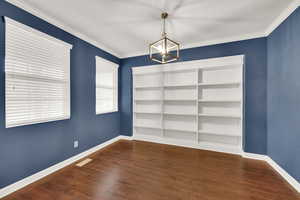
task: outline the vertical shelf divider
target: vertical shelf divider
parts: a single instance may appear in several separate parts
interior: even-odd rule
[[[244,104],[246,98],[245,93],[245,84],[246,82],[244,81],[245,77],[245,65],[243,61],[243,64],[241,66],[241,80],[240,89],[241,95],[240,112],[241,117],[240,132],[242,133],[241,136],[240,149],[243,149],[244,147],[244,141],[245,137],[244,132],[245,123],[244,119],[245,113],[245,107],[244,109],[245,104],[245,102]]]
[[[160,90],[161,90],[161,132],[163,139],[165,136],[164,131],[165,133],[164,126],[164,94],[165,96],[164,89],[164,84],[165,86],[164,81],[165,83],[164,77],[164,73],[162,69],[162,71],[161,86],[162,86]]]
[[[196,94],[197,98],[195,99],[197,99],[196,106],[196,124],[197,122],[196,129],[197,127],[196,137],[197,141],[195,142],[199,143],[199,137],[200,139],[199,132],[199,127],[200,129],[199,120],[199,75],[200,69],[196,69]]]
[[[132,71],[132,81],[133,87],[132,85],[133,89],[132,87],[133,91],[132,106],[133,121],[133,125],[137,124],[136,123],[136,106],[135,95],[136,97],[135,93],[136,91],[135,77],[132,69],[131,73]],[[132,129],[133,135],[136,135],[136,131],[134,126],[132,126]]]

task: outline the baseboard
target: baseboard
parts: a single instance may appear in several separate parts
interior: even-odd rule
[[[120,134],[119,139],[128,140],[133,140],[132,136],[129,136],[121,135]]]
[[[199,147],[198,145],[194,145],[181,143],[177,143],[173,141],[169,142],[169,141],[162,140],[161,138],[148,137],[132,136],[134,137],[130,137],[130,139],[145,141],[163,144],[174,145],[178,146],[194,148],[206,150],[213,150],[213,151],[229,153],[238,154],[245,158],[259,160],[267,162],[275,171],[279,173],[279,175],[289,183],[296,191],[300,193],[300,183],[291,176],[282,168],[274,161],[268,156],[259,154],[243,152],[242,153],[232,152],[228,152],[227,149],[218,148],[214,149],[210,147],[206,148]]]
[[[252,159],[266,161],[266,160],[268,156],[260,154],[251,153],[243,152],[242,155],[242,157],[250,159]]]
[[[251,153],[244,152],[242,155],[245,158],[260,160],[267,162],[280,176],[284,179],[299,193],[300,193],[300,183],[295,179],[287,172],[274,161],[273,159],[266,155],[255,154]]]
[[[130,138],[131,137],[122,136],[118,136],[101,144],[81,153],[61,162],[50,167],[37,173],[23,179],[17,182],[5,187],[0,190],[0,199],[14,192],[23,188],[28,185],[37,181],[61,169],[66,167],[83,158],[90,155],[90,154],[94,153],[103,148],[121,139],[125,139],[129,140]]]
[[[300,192],[300,183],[295,179],[286,171],[273,160],[273,159],[268,156],[266,156],[266,162],[284,178],[299,194]]]
[[[81,153],[66,160],[48,168],[28,177],[25,178],[0,190],[0,199],[14,192],[23,188],[28,185],[37,181],[63,168],[68,166],[81,159],[92,154],[109,145],[120,140],[133,140],[134,138],[130,136],[125,136],[121,135],[110,140]],[[244,152],[241,155],[245,158],[260,160],[265,161],[285,179],[296,191],[300,193],[300,183],[295,179],[291,176],[281,167],[273,160],[269,156]]]

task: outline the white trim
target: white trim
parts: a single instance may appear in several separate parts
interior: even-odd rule
[[[133,137],[131,136],[120,135],[119,138],[121,140],[133,140]]]
[[[83,158],[90,155],[90,154],[94,153],[107,146],[120,140],[135,140],[135,137],[121,135],[92,148],[88,150],[59,163],[37,173],[23,179],[4,188],[0,189],[0,199],[27,186],[28,185],[37,181],[61,169],[66,167]],[[245,158],[260,160],[265,161],[285,179],[294,189],[300,193],[300,183],[292,177],[274,161],[269,157],[265,155],[256,154],[244,152],[240,154]]]
[[[68,26],[49,16],[30,6],[22,0],[5,0],[5,1],[22,9],[31,14],[36,16],[45,21],[69,33],[103,50],[117,57],[120,57],[118,53],[102,44],[84,34],[81,33]]]
[[[273,160],[268,156],[266,155],[258,154],[243,152],[239,154],[244,158],[251,159],[253,159],[267,162],[282,178],[286,181],[299,193],[300,193],[300,183],[295,179],[287,172],[281,167]],[[174,142],[170,143],[166,141],[161,141],[161,139],[155,140],[155,138],[152,138],[151,140],[148,138],[139,138],[127,136],[120,136],[119,135],[120,139],[131,140],[136,140],[152,142],[157,143],[165,144],[170,145],[175,144],[173,143]],[[191,145],[180,144],[179,146],[186,147],[195,148]],[[198,149],[208,150],[210,149],[201,148],[200,149],[198,145],[196,148]],[[215,150],[219,152],[225,152],[221,149]]]
[[[95,58],[96,62],[99,62],[110,65],[113,65],[114,68],[117,69],[119,68],[119,64],[112,61],[106,59],[102,57],[96,55]],[[104,66],[106,65],[102,66],[102,68],[107,66]],[[110,68],[113,66],[108,67]]]
[[[96,112],[96,115],[109,114],[118,112],[118,110],[108,110],[110,111]]]
[[[213,40],[205,41],[198,42],[185,45],[182,45],[181,51],[182,50],[191,48],[202,47],[206,46],[217,45],[227,43],[240,41],[258,38],[265,37],[266,37],[265,32],[260,32],[262,33],[256,33],[243,35],[232,37],[226,37]],[[147,55],[149,53],[146,51],[137,51],[137,52],[125,54],[122,54],[120,58],[122,59],[131,57]]]
[[[281,167],[273,160],[268,156],[266,155],[258,154],[243,152],[239,154],[244,158],[251,159],[253,159],[267,162],[280,176],[284,179],[299,193],[300,193],[300,183],[295,179],[287,172]],[[156,140],[152,138],[151,140],[148,138],[140,138],[124,136],[120,136],[122,137],[126,137],[121,139],[134,140],[139,140],[152,142],[157,143],[161,143],[169,145],[175,144],[173,143],[174,142],[170,143],[166,141],[161,141],[161,139],[158,139]],[[181,144],[177,146],[196,148],[190,145]],[[199,146],[195,147],[198,149],[201,149],[208,150],[204,148],[199,148]],[[216,151],[221,152],[225,152],[221,150],[223,149],[219,149]]]
[[[123,136],[118,136],[114,138],[92,148],[61,162],[54,165],[37,173],[23,179],[17,182],[5,187],[0,190],[0,199],[18,190],[47,176],[67,166],[72,164],[77,161],[93,153],[98,151],[103,148],[109,145],[122,139],[129,139],[129,137]]]
[[[295,179],[287,172],[273,160],[268,156],[266,156],[266,162],[275,170],[292,186],[299,194],[300,192],[300,183]]]
[[[214,45],[216,45],[233,42],[241,41],[258,38],[264,37],[267,36],[263,33],[265,32],[260,32],[262,33],[255,33],[242,35],[230,37],[223,38],[207,41],[195,43],[190,44],[182,46],[184,47],[184,49],[199,47]]]
[[[40,120],[41,119],[37,120],[32,120],[20,123],[16,123],[12,124],[7,122],[6,120],[5,124],[5,128],[12,128],[22,126],[24,126],[38,124],[46,123],[51,122],[67,120],[71,119],[70,113],[68,116],[52,118],[50,119],[51,118]]]
[[[274,170],[278,172],[281,177],[285,179],[296,191],[300,193],[300,183],[291,176],[273,160],[268,156],[266,155],[252,153],[242,152],[241,155],[243,158],[259,160],[267,162]],[[120,140],[135,140],[137,139],[132,136],[127,136],[122,135],[118,136],[119,141]],[[155,142],[155,140],[152,141],[155,143],[161,143],[161,141],[159,142]],[[186,147],[188,147],[185,145],[180,145]],[[167,142],[164,144],[168,144]]]
[[[215,45],[227,43],[240,41],[258,38],[265,37],[269,36],[275,29],[297,9],[300,5],[300,0],[294,0],[289,6],[280,13],[278,17],[276,17],[274,21],[267,28],[267,29],[260,32],[249,34],[242,35],[231,37],[221,38],[213,40],[208,41],[204,41],[185,45],[184,44],[182,50],[185,49]],[[146,55],[149,53],[145,51],[142,51],[144,52],[139,51],[138,52],[121,55],[120,59],[121,58],[125,58],[139,56]]]
[[[268,156],[266,155],[251,153],[243,152],[239,154],[244,158],[251,159],[253,159],[267,162],[282,178],[286,181],[299,193],[300,193],[300,183],[295,179],[287,172],[281,167],[272,159]],[[165,144],[170,145],[174,145],[173,141],[172,143],[165,141],[160,141],[162,140],[158,138],[157,140],[154,138],[148,139],[150,138],[144,138],[138,137],[140,138],[135,137],[125,136],[119,136],[121,139],[132,140],[148,141],[149,142]],[[194,148],[206,150],[210,150],[212,149],[199,148],[199,146],[196,147],[192,145],[178,144],[177,143],[178,146]],[[225,152],[221,150],[223,149],[218,149],[215,151],[221,152]]]
[[[257,154],[244,152],[242,154],[243,159],[244,158],[259,160],[266,161],[267,157],[266,155]]]
[[[239,66],[244,64],[244,55],[235,55],[233,56],[229,56],[213,58],[203,59],[198,60],[186,61],[179,62],[166,64],[162,65],[158,65],[142,66],[132,67],[132,73],[135,75],[143,74],[158,73],[164,72],[181,71],[188,70],[186,71],[191,71],[194,69],[204,69],[213,68]],[[188,69],[186,66],[182,66],[183,64],[188,66]]]
[[[244,152],[242,155],[242,157],[250,159],[254,159],[264,161],[268,163],[274,170],[298,192],[300,193],[300,183],[295,179],[287,172],[273,160],[273,159],[266,155],[256,154]]]
[[[99,48],[120,58],[125,58],[139,56],[149,54],[145,51],[140,51],[132,53],[122,54],[122,55],[91,38],[71,28],[49,16],[48,16],[28,5],[21,0],[5,0],[8,2],[34,15],[72,34],[77,37],[82,39]],[[220,38],[215,40],[207,41],[202,41],[204,42],[190,44],[183,46],[183,49],[199,47],[226,43],[258,38],[262,37],[266,37],[272,33],[286,18],[290,16],[290,14],[298,8],[300,4],[300,0],[294,0],[290,5],[290,6],[283,11],[270,25],[267,29],[261,32],[243,35],[232,37]]]
[[[300,5],[300,0],[294,0],[280,15],[276,18],[266,30],[265,33],[266,36],[268,36],[282,23],[297,9]]]
[[[182,50],[192,48],[208,46],[221,44],[240,41],[258,38],[267,37],[282,23],[300,6],[300,0],[294,0],[289,6],[280,13],[278,17],[276,17],[274,21],[267,27],[267,29],[260,32],[248,34],[231,37],[219,38],[214,40],[198,42],[185,45],[182,46]],[[125,58],[137,56],[147,55],[149,53],[145,51],[142,51],[144,52],[139,51],[138,52],[126,54],[121,56],[120,58]]]
[[[252,159],[268,162],[267,163],[285,180],[299,193],[300,193],[300,183],[295,179],[287,172],[281,167],[272,159],[269,156],[265,155],[252,153],[242,152],[241,155],[243,158]],[[131,136],[119,136],[120,139],[130,140],[134,140],[137,139]],[[180,145],[186,147],[188,147],[185,145]],[[154,143],[158,143],[157,142],[153,141]],[[162,143],[160,142],[162,141],[158,142],[159,143]],[[164,143],[167,144],[169,143]],[[200,149],[199,147],[198,149]]]

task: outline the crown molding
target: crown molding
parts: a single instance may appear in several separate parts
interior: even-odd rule
[[[5,0],[8,2],[36,16],[60,28],[65,31],[70,33],[79,38],[105,51],[122,59],[132,57],[147,55],[148,53],[145,47],[145,51],[138,51],[130,53],[122,54],[118,53],[114,50],[108,48],[104,45],[89,37],[75,30],[48,16],[26,4],[25,4],[23,0]],[[264,37],[267,37],[286,19],[300,6],[300,0],[294,0],[266,29],[259,33],[248,34],[232,37],[220,38],[218,39],[193,43],[182,46],[182,49],[186,49],[221,44],[246,40]]]
[[[118,53],[93,39],[84,34],[77,31],[70,27],[47,15],[43,13],[38,10],[27,4],[22,0],[4,0],[7,2],[22,9],[31,14],[38,17],[43,20],[67,32],[91,44],[96,47],[100,48],[100,49],[105,51],[117,57],[120,57],[119,53]]]
[[[270,35],[274,30],[290,16],[300,5],[300,0],[294,0],[280,15],[276,18],[266,30],[265,33],[266,36]]]
[[[282,11],[278,17],[276,17],[274,21],[267,28],[267,29],[259,33],[248,34],[232,37],[222,38],[214,40],[198,42],[185,45],[181,48],[181,50],[186,49],[214,45],[240,41],[251,39],[259,38],[268,36],[296,10],[300,5],[300,0],[293,0],[287,8]],[[137,52],[123,55],[122,54],[120,58],[122,59],[130,57],[140,56],[148,54],[148,52],[144,51],[142,51]]]
[[[181,50],[193,48],[209,46],[213,45],[217,45],[227,43],[240,41],[258,38],[265,37],[266,37],[265,33],[263,32],[259,33],[248,34],[232,37],[228,37],[212,40],[205,41],[194,43],[189,44],[185,45],[182,46]],[[146,51],[138,51],[138,52],[126,54],[122,54],[120,58],[122,59],[131,57],[147,55],[149,53]]]

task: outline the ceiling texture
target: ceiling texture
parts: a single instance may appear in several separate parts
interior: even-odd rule
[[[169,17],[166,23],[166,29],[170,38],[180,43],[182,48],[189,48],[234,41],[262,37],[268,35],[268,31],[287,9],[289,9],[296,0],[125,0],[14,0],[6,0],[12,3],[81,38],[121,58],[146,54],[148,53],[148,44],[161,38],[162,22],[159,14],[165,11],[169,13]]]

